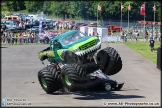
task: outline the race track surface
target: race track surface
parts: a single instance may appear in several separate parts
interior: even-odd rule
[[[37,76],[38,71],[47,65],[49,63],[45,60],[45,65],[42,65],[38,58],[37,53],[42,50],[49,46],[45,45],[36,45],[24,46],[26,45],[18,46],[11,46],[1,47],[1,85],[2,89],[1,90],[2,98],[7,100],[5,105],[10,106],[15,106],[14,104],[25,104],[28,106],[50,106],[54,107],[61,106],[83,106],[100,107],[107,106],[105,107],[112,106],[135,106],[140,104],[143,106],[161,106],[161,77],[161,71],[156,68],[156,64],[153,63],[134,51],[123,44],[114,44],[116,43],[110,44],[103,44],[101,48],[105,47],[110,46],[116,49],[119,53],[121,57],[123,62],[123,66],[122,70],[118,73],[109,77],[120,82],[125,82],[125,83],[121,91],[101,92],[100,91],[96,92],[80,92],[65,94],[63,94],[60,92],[53,93],[52,95],[46,94],[44,90],[41,87],[38,81]],[[26,105],[21,105],[22,106]]]

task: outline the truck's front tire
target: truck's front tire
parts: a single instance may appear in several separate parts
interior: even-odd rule
[[[109,47],[105,48],[101,50],[97,53],[97,63],[102,66],[99,68],[101,69],[103,73],[106,73],[104,74],[111,76],[109,75],[113,75],[119,72],[122,68],[122,61],[120,56],[117,51],[113,48],[112,47]]]
[[[50,94],[62,88],[61,75],[60,71],[57,71],[53,65],[49,65],[51,66],[48,66],[42,69],[38,72],[38,79],[41,86],[47,94]]]
[[[86,72],[84,71],[80,65],[76,64],[68,64],[64,66],[61,71],[62,77],[62,81],[64,86],[70,91],[74,91],[83,89],[85,85],[87,82]]]

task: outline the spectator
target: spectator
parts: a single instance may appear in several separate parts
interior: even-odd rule
[[[2,44],[5,44],[5,34],[3,34],[2,37]]]
[[[150,30],[149,36],[150,34],[150,41],[152,37],[152,32]]]
[[[31,43],[33,43],[34,39],[34,34],[32,32],[30,35]]]
[[[18,44],[18,36],[16,34],[15,39],[15,44]]]
[[[35,32],[33,33],[34,43],[37,43],[37,36]]]
[[[120,32],[121,39],[124,39],[124,31],[122,29]]]
[[[147,42],[148,40],[148,33],[146,29],[145,34],[145,38]]]
[[[152,53],[154,49],[154,45],[155,41],[153,39],[152,37],[149,43],[151,43],[149,45],[151,49],[151,51]]]
[[[56,23],[57,32],[59,29],[59,25],[60,24]]]
[[[155,31],[154,33],[153,40],[156,41],[157,39],[157,32]]]
[[[5,38],[5,45],[8,44],[8,33],[6,33]]]
[[[3,34],[4,31],[1,25],[0,27],[1,31],[0,34]]]
[[[22,32],[20,32],[19,37],[19,44],[22,44],[23,40],[22,42]]]
[[[11,33],[11,40],[13,46],[15,40],[14,35],[14,33]]]
[[[48,27],[46,23],[45,30],[48,30]]]
[[[27,41],[27,36],[26,32],[23,33],[24,42],[26,45]]]
[[[9,32],[7,38],[8,44],[10,44],[11,40],[11,32]]]
[[[160,30],[158,36],[159,34],[159,40],[161,43],[161,33]]]
[[[129,30],[129,34],[131,41],[132,39],[132,30]]]
[[[28,32],[27,35],[27,43],[30,43],[31,42],[30,37],[30,32]]]
[[[135,31],[135,37],[136,43],[138,41],[138,37],[139,35],[138,31]]]
[[[55,30],[56,24],[55,26],[55,22],[52,22],[52,24]]]
[[[60,22],[59,26],[61,32],[62,29],[62,24]]]
[[[124,34],[124,42],[128,41],[127,40],[127,31],[125,31]]]
[[[21,40],[22,38],[22,43],[26,43],[24,41],[24,32],[22,32],[21,38],[22,36]]]
[[[120,34],[121,38],[123,35],[123,31],[121,29]]]
[[[44,31],[43,36],[43,40],[46,45],[47,43],[48,40],[46,39],[48,38],[46,33]]]

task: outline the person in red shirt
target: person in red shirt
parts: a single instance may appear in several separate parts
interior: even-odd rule
[[[145,34],[145,38],[147,42],[148,40],[148,33],[146,29]]]

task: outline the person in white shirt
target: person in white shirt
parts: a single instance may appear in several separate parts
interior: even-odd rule
[[[138,37],[139,35],[138,31],[135,31],[135,37],[136,43],[138,41]]]
[[[27,42],[27,35],[25,31],[23,34],[24,40],[25,45]]]
[[[20,29],[22,25],[21,24],[20,22],[19,25]]]
[[[152,34],[151,31],[149,32],[150,40],[152,38]]]
[[[159,36],[158,37],[160,42],[161,40],[161,34],[160,30],[158,34]]]

